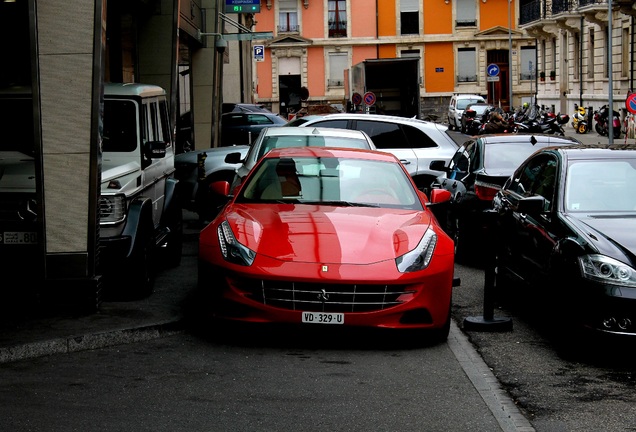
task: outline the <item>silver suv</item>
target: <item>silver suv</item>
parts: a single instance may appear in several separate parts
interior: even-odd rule
[[[166,258],[169,265],[178,265],[181,259],[182,239],[182,211],[177,195],[177,182],[174,176],[174,145],[165,89],[154,85],[105,83],[104,91],[102,131],[101,176],[97,262],[97,273],[104,276],[108,286],[122,290],[121,294],[134,297],[146,296],[152,292],[155,272],[158,266],[157,257]],[[45,272],[33,269],[43,251],[44,231],[42,206],[38,199],[36,167],[38,163],[33,128],[33,111],[32,92],[30,88],[0,89],[0,111],[6,127],[0,140],[0,261],[18,274],[28,274],[34,278],[46,278]],[[69,170],[68,187],[87,187],[78,183]]]
[[[441,159],[449,161],[459,146],[447,133],[448,127],[441,124],[411,118],[374,114],[336,113],[326,115],[306,116],[296,121],[289,122],[286,126],[311,127],[325,127],[360,130],[366,132],[372,139],[377,149],[394,154],[404,165],[413,178],[419,189],[427,191],[431,184],[443,172],[430,170],[429,166],[431,161]]]

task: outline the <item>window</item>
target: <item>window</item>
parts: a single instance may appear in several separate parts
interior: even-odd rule
[[[521,49],[521,73],[520,80],[532,80],[535,78],[536,58],[536,48],[533,46],[522,46]]]
[[[587,55],[587,69],[588,67],[587,74],[588,78],[594,78],[594,52],[595,46],[594,30],[592,27],[589,31],[589,37]]]
[[[298,17],[298,12],[297,8],[298,4],[297,0],[279,0],[279,15],[278,32],[299,32]]]
[[[123,100],[106,100],[104,103],[103,128],[103,152],[131,152],[136,150],[137,146],[137,106],[133,101]],[[144,142],[148,142],[147,131],[142,126],[142,130]],[[140,119],[145,123],[147,122],[146,118]],[[145,111],[142,115],[147,115]]]
[[[476,52],[475,48],[458,48],[458,69],[457,82],[477,82],[476,63]]]
[[[580,61],[581,55],[580,57],[581,42],[580,38],[579,33],[575,33],[574,36],[573,59],[573,79],[578,80],[581,78],[580,73],[581,73],[580,68]]]
[[[456,27],[476,27],[476,20],[475,18],[477,14],[476,7],[476,0],[457,0],[456,2]]]
[[[552,47],[551,60],[552,62],[550,71],[556,71],[557,65],[557,40],[556,38],[552,38]]]
[[[419,34],[419,4],[422,3],[418,0],[401,0],[400,5],[401,35],[413,34]]]
[[[547,69],[546,60],[546,54],[547,48],[546,41],[542,39],[541,44],[541,65],[540,67],[541,71],[545,73]]]
[[[346,37],[347,35],[346,0],[328,0],[328,37]]]
[[[328,87],[340,87],[344,86],[344,71],[348,66],[348,53],[330,53],[328,57],[329,59],[329,66]]]

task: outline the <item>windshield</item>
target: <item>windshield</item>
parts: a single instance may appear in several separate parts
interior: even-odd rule
[[[104,100],[104,107],[103,130],[103,152],[128,152],[136,150],[137,146],[137,124],[136,105],[133,101],[127,100]]]
[[[300,158],[267,158],[256,168],[254,173],[248,180],[237,198],[237,202],[260,202],[264,203],[279,202],[289,202],[303,204],[318,204],[342,206],[367,206],[422,210],[423,208],[415,190],[403,169],[397,163],[352,159],[298,157]]]
[[[457,102],[456,109],[463,110],[469,105],[474,103],[483,102],[483,100],[481,99],[458,99]]]
[[[579,161],[568,166],[565,190],[565,206],[567,211],[608,212],[636,212],[636,195],[633,191],[636,184],[636,159],[597,160]]]
[[[288,136],[271,136],[265,137],[259,151],[258,160],[269,151],[274,148],[301,147],[336,147],[355,148],[368,149],[371,147],[365,139],[348,138],[337,136],[311,135],[292,135]]]
[[[0,130],[2,130],[2,134],[0,138],[0,151],[17,151],[32,156],[34,153],[34,136],[32,99],[29,97],[12,97],[10,98],[0,98]]]

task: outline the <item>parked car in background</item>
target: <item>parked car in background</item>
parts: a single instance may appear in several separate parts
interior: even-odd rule
[[[283,126],[288,122],[285,119],[276,114],[268,112],[232,112],[221,115],[221,146],[238,145],[249,145],[257,136],[260,131],[266,127]]]
[[[222,114],[232,112],[259,112],[272,113],[272,111],[268,109],[265,105],[260,104],[238,103],[222,103]]]
[[[458,148],[457,143],[448,135],[446,126],[439,124],[411,118],[374,114],[338,113],[308,118],[304,117],[294,124],[300,127],[326,127],[361,130],[367,133],[373,141],[377,149],[394,154],[404,165],[418,187],[425,192],[436,177],[440,175],[441,171],[431,171],[430,166],[431,160],[440,159],[449,160]]]
[[[461,133],[472,135],[478,135],[481,125],[488,121],[488,113],[496,108],[494,105],[486,103],[474,103],[467,106],[462,113],[461,118]]]
[[[251,146],[234,146],[205,149],[178,155],[175,157],[176,177],[180,180],[182,195],[188,199],[184,202],[184,207],[197,212],[201,220],[211,220],[218,212],[224,201],[219,199],[218,195],[210,194],[209,185],[214,181],[225,180],[236,186],[248,172],[265,153],[273,148],[299,146],[326,146],[368,149],[375,149],[373,142],[365,133],[358,131],[350,131],[338,129],[318,128],[305,129],[272,127],[263,129],[257,138]]]
[[[464,110],[468,105],[475,103],[485,103],[487,102],[482,96],[473,94],[453,94],[451,97],[448,108],[448,118],[449,128],[452,129],[459,130],[461,126],[461,117]]]
[[[264,155],[235,193],[231,195],[229,182],[215,182],[211,188],[230,199],[220,214],[201,232],[199,240],[199,288],[215,319],[259,324],[276,323],[303,326],[341,326],[420,330],[437,342],[445,340],[449,332],[454,266],[452,241],[444,232],[427,207],[430,203],[422,192],[418,190],[402,164],[392,155],[382,152],[354,149],[311,147],[275,148]],[[435,191],[431,198],[433,203],[449,198],[446,191]]]
[[[541,149],[522,164],[509,179],[493,199],[493,207],[496,213],[496,286],[499,293],[520,292],[521,287],[530,288],[524,291],[534,313],[543,314],[550,323],[548,327],[566,329],[573,323],[576,329],[591,329],[594,333],[636,336],[636,196],[633,189],[636,184],[636,144],[576,145]],[[556,315],[546,314],[551,306],[555,306]],[[568,339],[573,335],[567,332]]]
[[[492,207],[492,198],[519,165],[536,150],[544,147],[580,143],[573,138],[559,137],[550,135],[498,134],[475,137],[466,141],[457,151],[447,167],[444,160],[435,161],[431,164],[432,168],[446,171],[443,175],[437,178],[432,187],[445,189],[453,195],[448,206],[446,215],[440,217],[447,232],[455,241],[457,261],[467,260],[473,252],[479,257],[483,250],[483,227],[484,223],[483,211]]]
[[[376,146],[367,134],[362,131],[320,127],[310,128],[268,128],[264,130],[250,148],[246,156],[239,159],[240,153],[230,153],[226,158],[227,163],[240,163],[231,186],[236,187],[263,156],[269,151],[275,148],[298,147],[328,147],[351,148],[370,150],[375,150]]]

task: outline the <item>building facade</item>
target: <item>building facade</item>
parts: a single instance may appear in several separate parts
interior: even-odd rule
[[[636,3],[631,0],[521,0],[519,28],[537,39],[538,55],[538,69],[540,78],[537,88],[537,99],[539,103],[561,112],[574,113],[574,104],[595,109],[609,103],[611,93],[614,109],[626,116],[625,101],[628,95],[634,88],[634,38]]]
[[[265,46],[265,56],[254,66],[254,100],[272,105],[273,110],[283,114],[292,113],[302,105],[299,97],[302,87],[308,90],[307,103],[336,103],[346,105],[351,98],[346,70],[367,59],[420,57],[420,89],[423,116],[434,114],[445,120],[445,109],[452,93],[476,93],[487,97],[488,101],[506,107],[519,105],[536,93],[536,39],[518,28],[519,4],[516,0],[298,0],[262,0],[263,6],[256,19],[255,30],[273,32],[273,39],[253,42]],[[498,65],[499,74],[489,80],[486,67],[492,64]],[[400,80],[399,76],[386,78]]]
[[[625,98],[634,89],[634,2],[630,0],[451,0],[393,0],[389,1],[363,0],[263,0],[261,13],[256,17],[255,30],[273,32],[274,39],[253,42],[265,46],[265,55],[255,65],[252,85],[254,100],[271,105],[272,109],[284,114],[293,112],[303,105],[323,103],[346,104],[351,98],[346,71],[353,65],[367,59],[415,56],[420,58],[422,113],[438,114],[444,121],[444,108],[451,93],[475,93],[483,95],[492,103],[516,107],[525,102],[535,102],[557,112],[574,113],[574,104],[597,108],[609,102],[609,86],[611,81],[614,108],[626,115]],[[487,66],[493,64],[499,67],[498,82],[488,77]],[[307,89],[309,96],[306,102],[299,102],[299,89]]]

